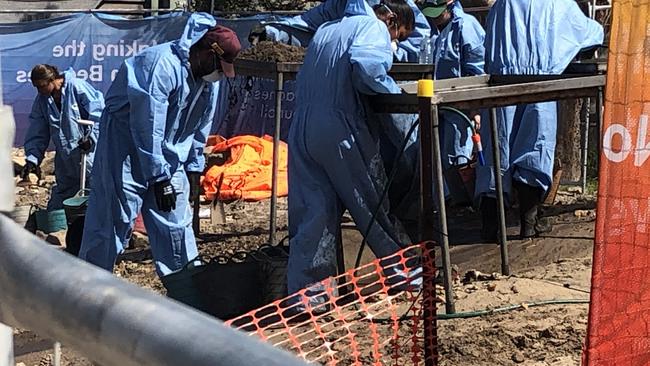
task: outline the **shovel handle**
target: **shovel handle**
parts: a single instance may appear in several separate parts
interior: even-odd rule
[[[190,183],[193,185],[198,185],[191,190],[195,194],[192,198],[193,206],[193,213],[192,224],[193,230],[195,235],[199,234],[200,230],[200,219],[199,215],[200,211],[200,186],[201,185],[194,181]]]

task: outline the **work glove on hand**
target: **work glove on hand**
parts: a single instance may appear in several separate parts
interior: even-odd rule
[[[37,175],[40,180],[40,170],[38,166],[32,162],[31,161],[27,161],[25,165],[22,169],[20,176],[23,180],[28,180],[29,178],[29,174],[33,173]]]
[[[94,145],[93,141],[89,138],[83,138],[79,139],[77,143],[79,148],[82,153],[87,154],[91,152],[94,146]]]
[[[474,123],[474,128],[476,132],[480,131],[481,123],[481,115],[480,111],[471,111],[469,114],[470,118]]]
[[[154,192],[158,209],[164,212],[169,212],[176,208],[176,192],[170,180],[165,180],[154,184]]]
[[[255,45],[259,42],[266,41],[267,39],[266,27],[265,26],[261,24],[256,24],[251,30],[248,37],[248,40],[251,45]]]
[[[190,187],[190,193],[189,197],[190,201],[193,201],[195,197],[199,195],[201,173],[197,172],[187,172],[187,175]]]

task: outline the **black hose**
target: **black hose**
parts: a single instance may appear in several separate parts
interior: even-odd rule
[[[367,238],[369,234],[386,197],[389,189],[397,173],[398,163],[391,169],[391,173],[386,183],[379,200],[378,204],[371,217],[370,221],[363,234],[363,239],[357,254],[355,262],[355,268],[359,267],[362,258],[363,252],[367,244]],[[419,118],[410,128],[395,160],[397,163],[402,158],[411,136],[419,124]],[[445,110],[456,114],[460,116],[469,124],[473,131],[475,130],[471,120],[463,113],[457,109],[450,107],[444,107],[439,107],[440,111]]]

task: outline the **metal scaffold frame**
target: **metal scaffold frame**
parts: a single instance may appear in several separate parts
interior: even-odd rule
[[[240,76],[256,77],[275,80],[275,118],[273,142],[272,181],[272,188],[270,214],[269,238],[268,243],[274,246],[277,242],[276,236],[277,226],[277,180],[278,170],[279,148],[282,118],[282,101],[284,90],[284,82],[290,80],[295,80],[297,74],[302,66],[302,63],[294,62],[266,62],[246,60],[236,60],[235,64],[236,74]],[[396,80],[407,81],[417,80],[431,74],[433,70],[433,65],[405,64],[394,64],[389,74]]]
[[[422,240],[436,240],[440,243],[446,299],[446,313],[455,313],[455,308],[451,276],[451,265],[449,253],[449,241],[445,208],[438,202],[445,202],[442,198],[432,199],[436,193],[440,198],[444,191],[440,169],[441,163],[440,144],[438,138],[438,107],[445,106],[470,110],[490,108],[490,122],[499,225],[498,243],[500,247],[502,275],[510,275],[503,189],[501,170],[496,113],[496,108],[514,105],[577,98],[596,97],[600,100],[605,84],[605,75],[555,75],[497,76],[484,75],[436,81],[436,91],[430,103],[423,103],[417,94],[418,83],[412,83],[401,86],[408,93],[399,95],[380,95],[373,98],[373,106],[376,112],[391,113],[418,113],[429,118],[422,119],[420,123],[420,147],[422,172],[435,173],[435,177],[430,177],[426,174],[421,174],[421,221],[429,225],[435,221],[433,206],[438,212],[438,231],[425,227]],[[601,119],[600,110],[598,110],[597,119]]]

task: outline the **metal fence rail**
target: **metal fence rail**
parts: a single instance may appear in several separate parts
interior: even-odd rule
[[[0,214],[0,322],[13,326],[32,330],[43,336],[59,340],[77,350],[92,360],[105,366],[152,365],[213,365],[306,365],[290,354],[229,328],[216,319],[119,279],[109,273],[53,248],[21,228],[8,218]]]

